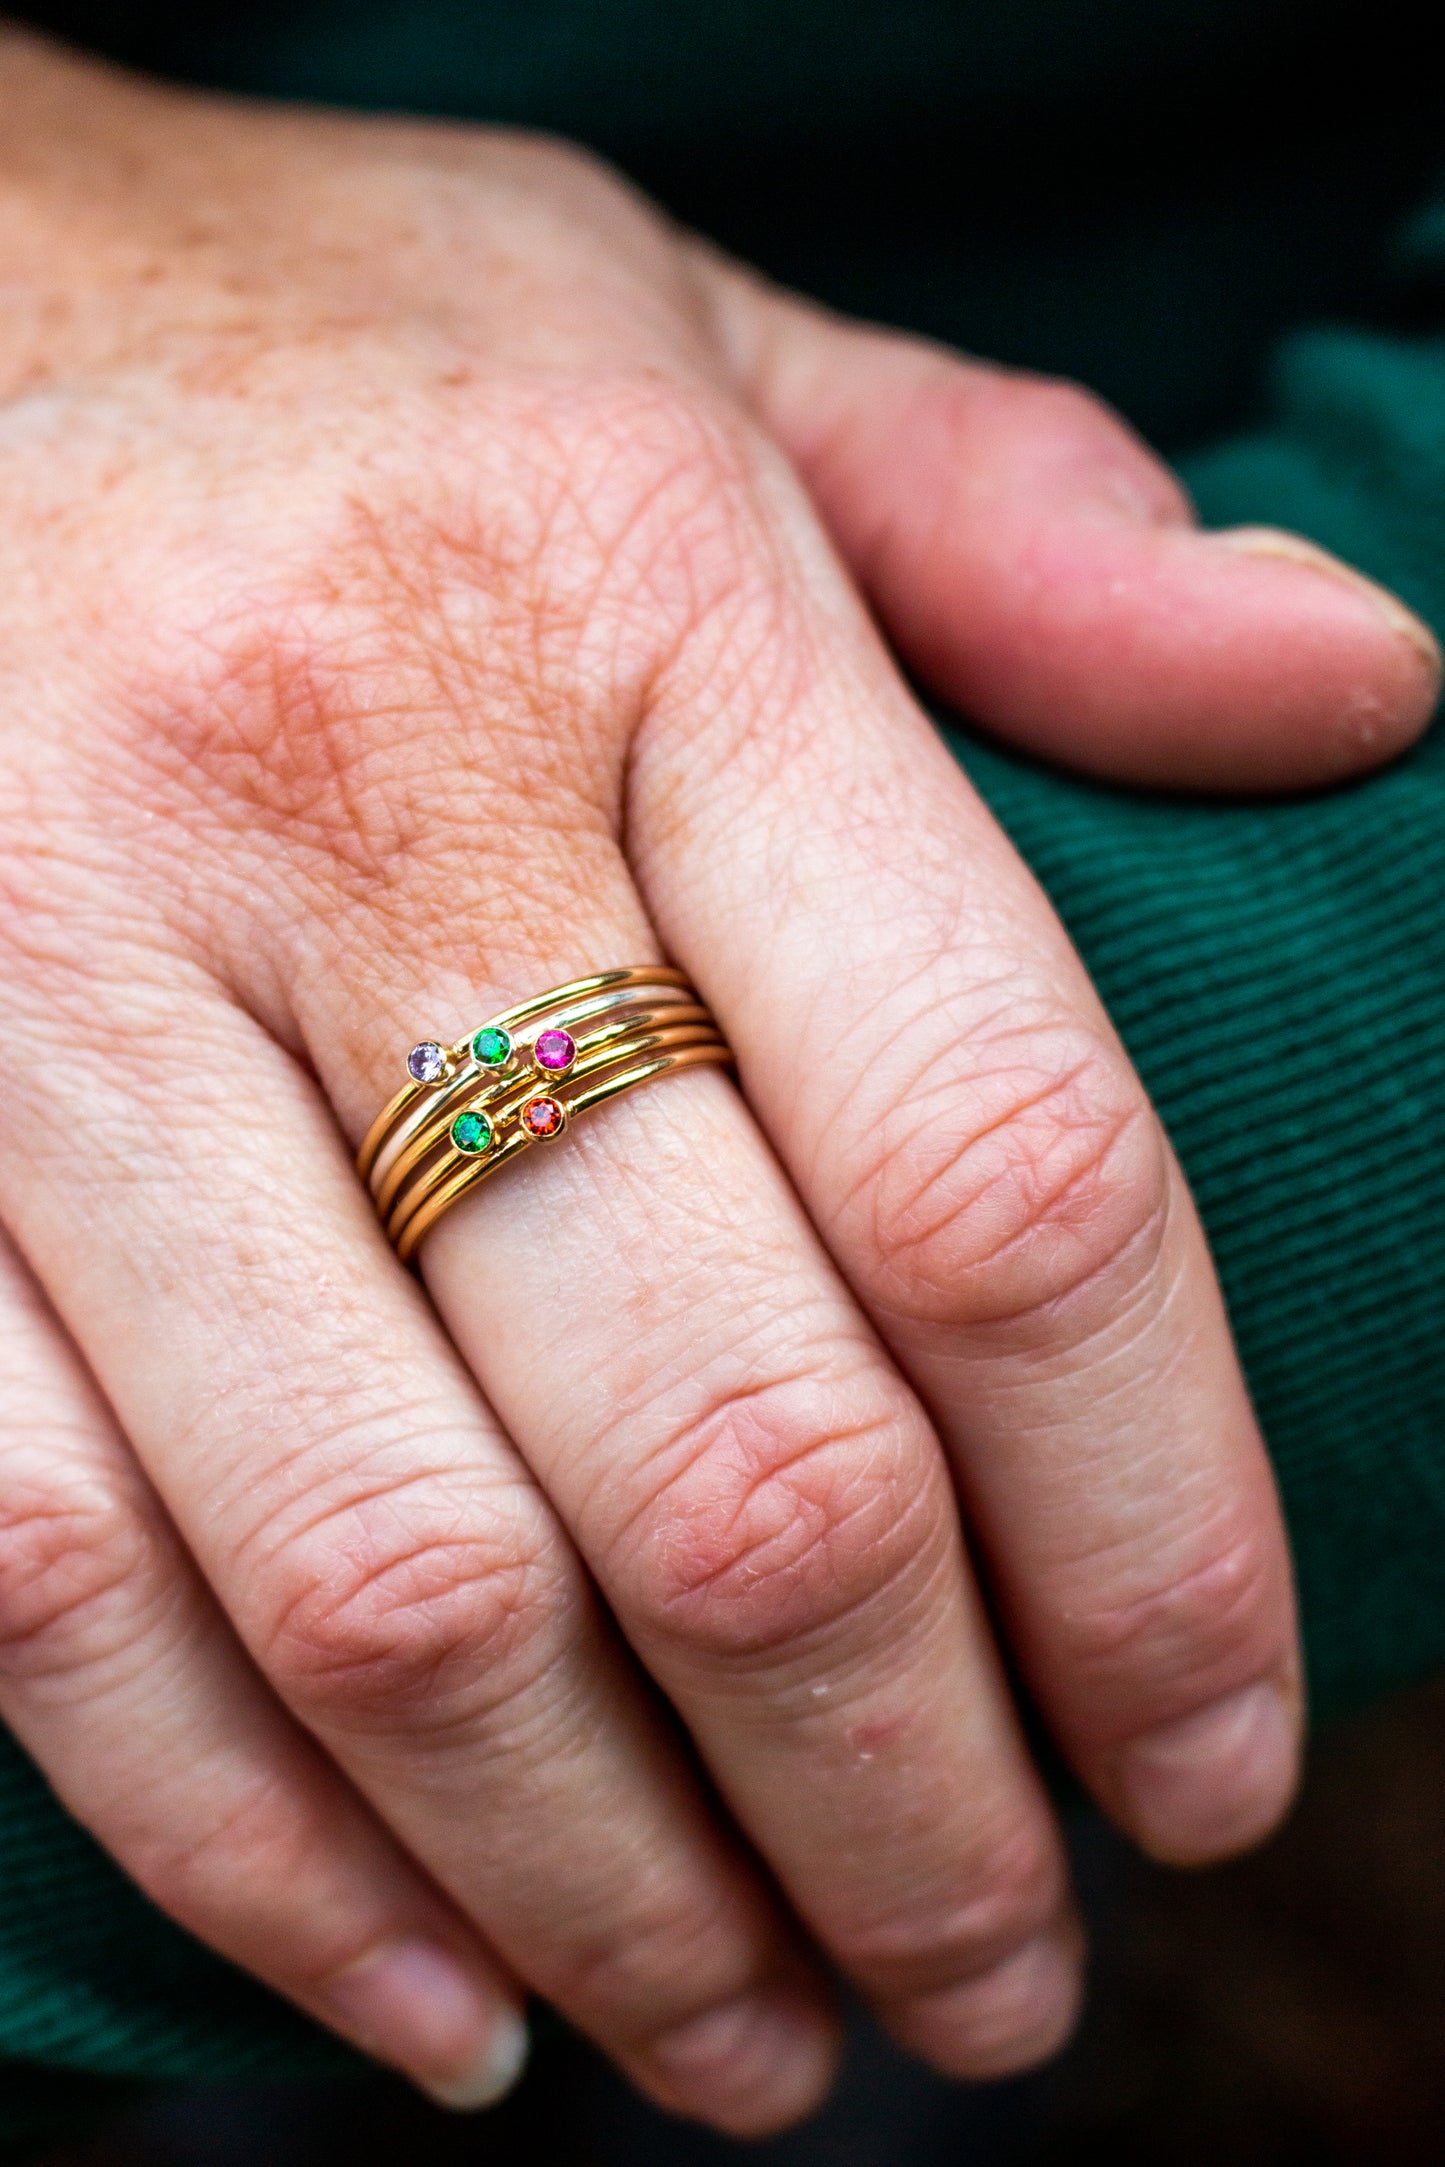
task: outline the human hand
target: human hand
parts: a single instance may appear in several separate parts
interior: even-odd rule
[[[1244,787],[1330,779],[1397,747],[1425,720],[1436,678],[1418,634],[1363,582],[1193,534],[1168,476],[1086,398],[833,323],[720,266],[574,153],[504,135],[252,111],[132,86],[15,39],[4,47],[3,662],[9,685],[0,826],[6,1267],[0,1703],[65,1800],[166,1910],[307,2008],[454,2099],[486,2097],[515,2065],[518,1985],[547,1995],[661,2100],[739,2130],[777,2126],[826,2082],[833,2027],[801,1940],[751,1860],[755,1846],[800,1922],[912,2048],[965,2075],[1018,2066],[1068,2025],[1079,1959],[1058,1848],[963,1551],[948,1464],[1013,1657],[1079,1774],[1123,1826],[1164,1856],[1207,1859],[1265,1832],[1293,1783],[1298,1688],[1286,1560],[1273,1497],[1193,1211],[1157,1126],[1060,928],[908,696],[818,527],[819,510],[907,660],[1002,731],[1111,773]],[[442,1222],[423,1253],[434,1314],[383,1244],[347,1161],[410,1044],[577,972],[666,950],[685,964],[730,1030],[746,1095],[698,1075],[618,1105]],[[687,1727],[726,1811],[705,1790],[610,1619]]]

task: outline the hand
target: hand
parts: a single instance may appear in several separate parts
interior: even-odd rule
[[[1412,619],[1344,570],[1197,535],[1169,477],[1085,396],[837,324],[717,263],[577,154],[505,134],[257,111],[132,85],[14,37],[0,46],[3,109],[0,952],[3,1479],[0,1706],[72,1809],[169,1913],[321,2018],[459,2104],[495,2096],[519,2063],[522,1989],[553,2000],[659,2100],[739,2131],[775,2128],[816,2100],[835,2048],[816,1944],[910,2047],[960,2074],[1001,2072],[1049,2050],[1071,2020],[1080,1954],[1058,1844],[960,1534],[955,1488],[1011,1654],[1075,1769],[1120,1824],[1165,1858],[1213,1858],[1267,1831],[1293,1786],[1300,1704],[1288,1568],[1274,1497],[1192,1206],[1160,1131],[1060,927],[913,703],[824,535],[823,519],[907,660],[1001,731],[1105,771],[1184,783],[1276,784],[1341,776],[1405,743],[1429,712],[1437,670]],[[666,952],[687,966],[732,1036],[743,1087],[697,1072],[619,1102],[442,1221],[423,1251],[427,1299],[386,1249],[349,1159],[410,1045],[582,971]]]

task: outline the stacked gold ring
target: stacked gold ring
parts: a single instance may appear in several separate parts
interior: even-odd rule
[[[727,1064],[732,1057],[719,1028],[682,973],[669,966],[619,968],[576,980],[504,1010],[450,1046],[426,1039],[407,1056],[408,1081],[376,1118],[361,1147],[357,1163],[388,1235],[403,1263],[410,1260],[426,1233],[452,1205],[530,1146],[557,1140],[579,1114],[629,1089],[672,1071],[700,1064]]]

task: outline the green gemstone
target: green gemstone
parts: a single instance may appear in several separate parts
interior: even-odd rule
[[[486,1115],[474,1110],[466,1110],[457,1115],[451,1125],[450,1133],[453,1144],[462,1152],[472,1155],[481,1154],[489,1148],[493,1138],[492,1125]]]
[[[512,1041],[509,1031],[496,1025],[481,1028],[475,1035],[472,1042],[473,1055],[478,1065],[489,1068],[496,1068],[505,1064],[512,1052]]]

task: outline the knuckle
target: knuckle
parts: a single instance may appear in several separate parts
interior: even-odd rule
[[[1015,1817],[1006,1825],[979,1834],[965,1866],[967,1894],[952,1902],[940,1900],[854,1928],[840,1952],[850,1971],[887,1999],[923,1996],[986,1973],[1057,1918],[1066,1900],[1065,1872],[1058,1849],[1039,1817]]]
[[[56,1482],[12,1481],[0,1493],[0,1671],[11,1678],[28,1680],[78,1670],[113,1647],[117,1636],[129,1630],[129,1615],[153,1589],[159,1544],[142,1519],[120,1498],[103,1489],[57,1478]]]
[[[311,1717],[363,1730],[435,1735],[493,1712],[539,1674],[574,1608],[537,1516],[516,1505],[484,1512],[448,1511],[441,1499],[412,1512],[394,1495],[348,1503],[284,1544],[267,1568],[266,1619],[261,1630],[261,1660],[287,1698]]]
[[[936,1568],[946,1520],[935,1481],[899,1413],[867,1386],[861,1395],[811,1379],[781,1382],[730,1396],[689,1421],[654,1458],[647,1502],[627,1530],[637,1611],[644,1633],[685,1656],[713,1664],[776,1657],[834,1632],[890,1594],[903,1581]]]
[[[1196,1555],[1186,1560],[1177,1558],[1167,1579],[1156,1556],[1150,1559],[1147,1579],[1103,1598],[1086,1587],[1068,1599],[1069,1657],[1095,1722],[1101,1729],[1140,1729],[1168,1719],[1250,1677],[1280,1653],[1274,1643],[1280,1610],[1281,1562],[1274,1542],[1263,1528],[1236,1520],[1198,1537]]]
[[[709,1901],[699,1890],[677,1887],[639,1890],[620,1921],[611,1900],[605,1916],[580,1923],[557,1983],[571,2007],[603,2012],[609,2029],[642,2035],[670,2027],[681,2011],[733,1996],[746,1986],[758,1954],[747,1929],[756,1923]]]
[[[1024,374],[1001,383],[998,394],[1010,400],[1020,430],[1045,442],[1082,440],[1090,445],[1106,433],[1112,440],[1123,433],[1117,416],[1103,399],[1083,385],[1065,378]]]
[[[1010,1326],[1046,1321],[1090,1287],[1102,1287],[1114,1302],[1122,1276],[1142,1279],[1159,1250],[1170,1196],[1167,1151],[1150,1106],[1122,1060],[1086,1031],[1064,1028],[1032,1035],[1022,1050],[1006,1041],[962,1083],[953,1078],[904,1096],[877,1133],[860,1185],[869,1214],[875,1293],[882,1306],[912,1323],[950,1327]]]
[[[318,1881],[317,1832],[300,1799],[278,1775],[253,1781],[215,1801],[193,1792],[188,1815],[176,1815],[171,1801],[151,1798],[122,1843],[126,1871],[161,1909],[196,1932],[224,1939],[230,1946],[254,1940],[257,1928],[267,1927],[268,1955],[273,1964],[299,1927],[296,1892]]]
[[[996,376],[980,401],[975,386],[966,404],[974,410],[965,424],[975,444],[997,455],[1002,448],[1007,468],[1017,484],[1020,465],[1033,473],[1076,470],[1080,459],[1086,460],[1095,477],[1111,474],[1125,501],[1164,517],[1177,516],[1185,501],[1177,483],[1102,397],[1078,383],[1061,378],[1023,374],[1009,377]]]
[[[528,590],[575,633],[580,627],[593,650],[600,642],[618,672],[629,722],[646,708],[663,657],[671,663],[683,643],[695,644],[699,626],[733,610],[739,596],[754,597],[772,587],[764,572],[773,560],[758,499],[759,451],[744,418],[709,390],[675,380],[627,377],[590,385],[567,412],[544,408],[528,437],[537,473],[523,489],[547,511],[527,549]]]

